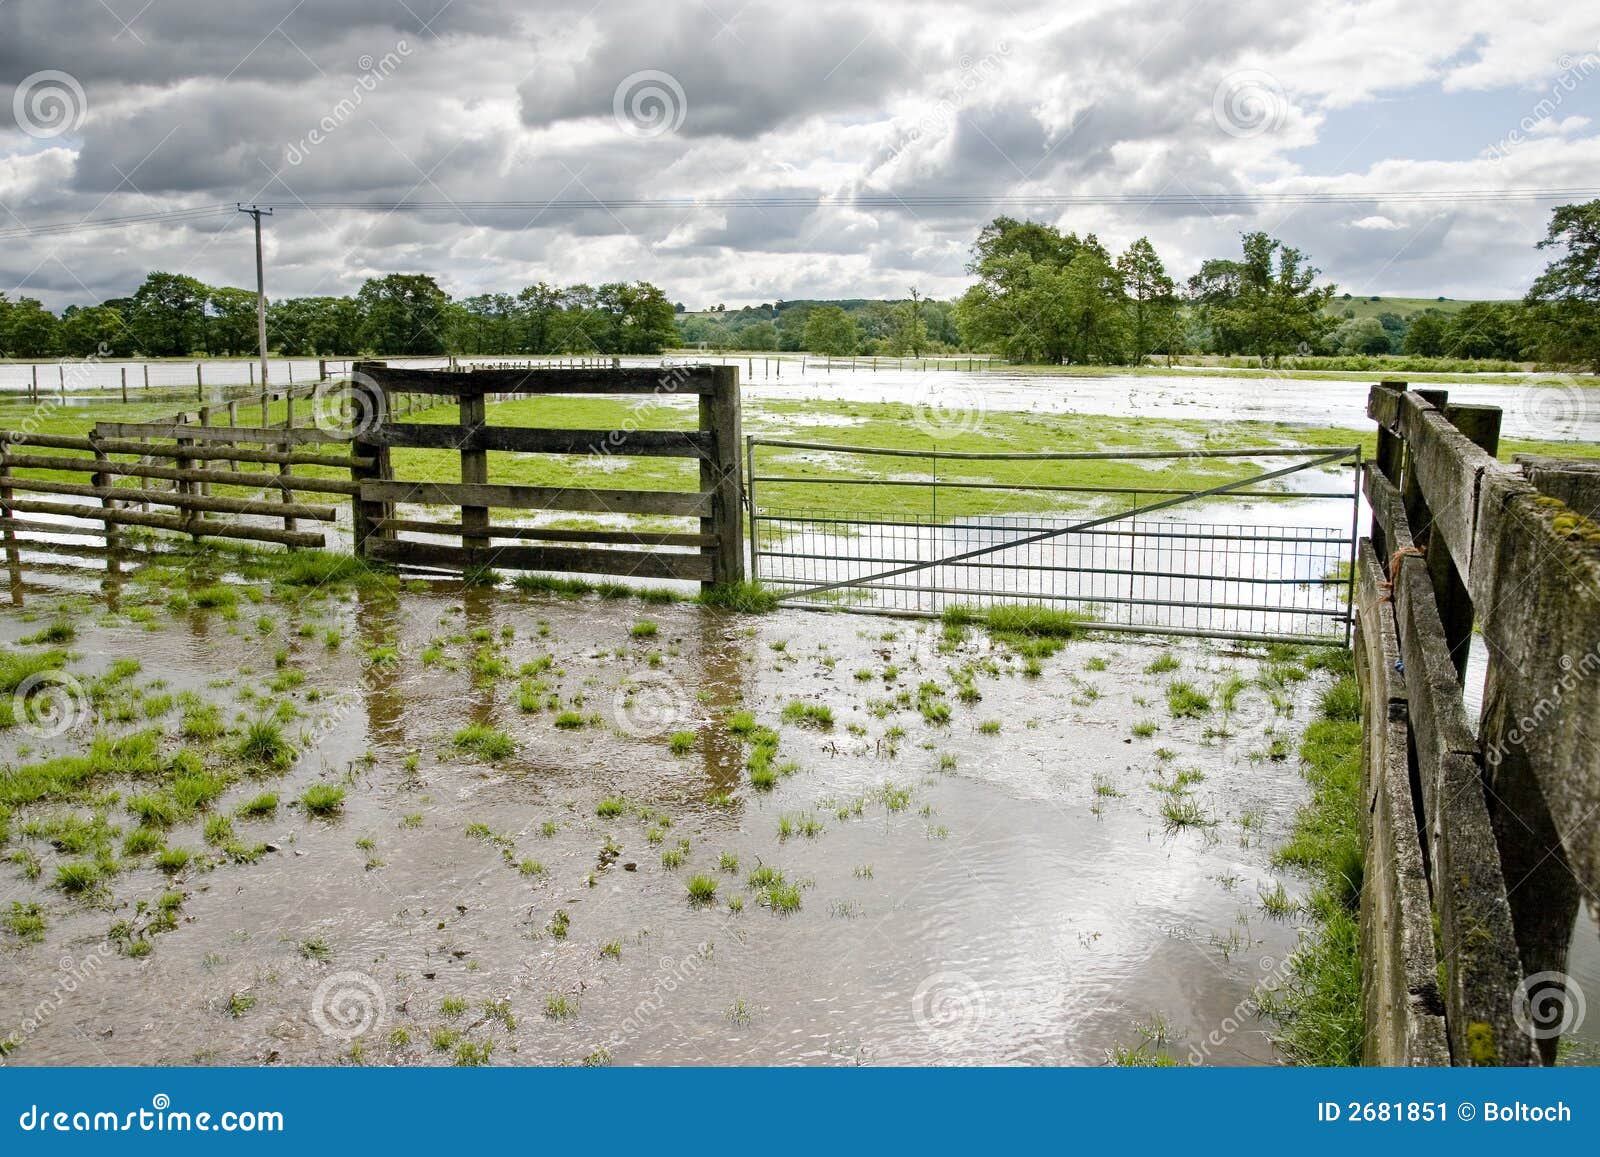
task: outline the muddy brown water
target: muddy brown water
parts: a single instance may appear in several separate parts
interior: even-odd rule
[[[259,862],[185,871],[172,882],[149,865],[125,870],[102,897],[77,901],[48,886],[58,855],[14,830],[10,847],[34,847],[47,868],[38,882],[0,864],[3,899],[42,904],[50,924],[41,944],[0,933],[0,1033],[20,1039],[6,1063],[335,1063],[438,1064],[455,1057],[432,1046],[436,1028],[491,1047],[491,1063],[1105,1063],[1108,1051],[1159,1033],[1174,1056],[1218,1064],[1275,1064],[1268,1024],[1250,1011],[1256,986],[1281,979],[1297,923],[1269,918],[1258,897],[1281,881],[1294,896],[1307,886],[1270,863],[1306,790],[1293,761],[1256,760],[1269,725],[1293,740],[1313,713],[1324,675],[1292,685],[1293,716],[1276,718],[1257,686],[1242,693],[1229,738],[1202,738],[1210,720],[1170,719],[1163,684],[1177,676],[1208,690],[1230,671],[1252,679],[1262,662],[1227,645],[1117,637],[1072,640],[1034,677],[979,631],[942,655],[937,624],[795,611],[743,617],[693,607],[437,590],[386,600],[352,596],[300,607],[241,604],[236,624],[212,612],[161,613],[156,628],[80,613],[74,672],[89,674],[130,656],[173,691],[191,688],[249,718],[237,691],[266,683],[279,645],[308,679],[287,695],[303,714],[288,730],[309,743],[290,771],[233,785],[218,812],[271,788],[285,800],[273,819],[235,822],[242,838],[274,847]],[[468,668],[476,643],[446,644],[443,663],[423,664],[430,639],[505,627],[507,670],[551,654],[550,689],[598,721],[563,731],[550,710],[522,713],[513,675],[476,687]],[[172,886],[185,894],[179,924],[139,959],[105,947],[107,927]],[[722,725],[739,708],[780,731],[778,761],[798,764],[770,793],[751,789],[740,744]],[[868,702],[927,680],[949,690],[950,723],[930,726],[914,708],[875,718]],[[1212,826],[1169,829],[1155,779],[1200,768],[1191,792]],[[757,865],[777,866],[802,889],[799,911],[775,914],[744,881]],[[450,736],[475,720],[507,731],[516,753],[491,764],[459,752]],[[346,785],[339,817],[316,820],[288,803],[317,780]],[[0,618],[6,644],[38,629],[55,600],[35,592]],[[0,731],[6,760],[82,747],[82,727],[51,741]],[[782,708],[794,699],[830,706],[835,725],[824,732],[781,722]],[[956,698],[948,669],[993,661],[971,705]],[[597,802],[615,795],[671,818],[600,817]],[[685,881],[698,872],[719,880],[714,903],[692,906]],[[779,837],[780,816],[815,815],[821,834]],[[1150,659],[1170,649],[1183,663],[1176,676],[1145,674]],[[204,850],[198,822],[176,827],[168,844]],[[387,639],[399,662],[370,665],[364,651]],[[693,730],[694,750],[673,756],[665,735]],[[661,852],[689,839],[683,866],[664,867]],[[890,811],[884,785],[911,791],[906,806]],[[660,624],[655,639],[629,637],[639,618]],[[486,1015],[485,1001],[509,1001],[510,1018]],[[1149,739],[1129,733],[1141,718],[1160,724]],[[320,635],[330,625],[344,633],[332,652]],[[738,873],[718,870],[723,851],[738,856]],[[468,825],[506,837],[506,854]],[[258,634],[259,614],[279,620],[272,636]],[[564,939],[549,931],[558,911],[568,914]],[[300,951],[308,940],[327,946],[321,960]],[[546,1015],[556,997],[576,1013]],[[160,721],[175,747],[176,715]]]

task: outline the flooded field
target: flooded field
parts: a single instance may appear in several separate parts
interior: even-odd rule
[[[744,615],[680,603],[299,576],[254,563],[225,575],[189,559],[110,580],[93,573],[20,589],[0,622],[8,674],[63,665],[70,675],[19,703],[0,738],[7,768],[0,1018],[9,1063],[800,1064],[1181,1062],[1260,1065],[1278,1060],[1252,994],[1283,981],[1305,883],[1272,865],[1305,789],[1293,751],[1330,680],[1313,652],[1146,638],[1062,637],[799,611]]]

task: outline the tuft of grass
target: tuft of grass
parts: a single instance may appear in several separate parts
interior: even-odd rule
[[[457,731],[452,738],[452,743],[457,749],[467,751],[486,761],[493,762],[507,757],[515,752],[515,743],[508,734],[485,725],[474,723]]]
[[[282,725],[275,720],[263,719],[250,722],[238,745],[237,755],[245,763],[265,768],[282,769],[293,763],[296,751],[284,735]]]
[[[714,900],[718,885],[717,880],[713,877],[702,874],[697,874],[690,877],[686,885],[691,904],[707,904]]]
[[[549,994],[546,999],[544,1010],[546,1018],[559,1021],[569,1019],[576,1016],[579,1010],[577,1002],[563,995]]]
[[[59,865],[56,870],[55,885],[61,890],[70,894],[82,894],[91,891],[99,885],[106,873],[98,863],[89,861],[74,861]]]
[[[242,804],[235,811],[235,815],[240,818],[260,818],[274,814],[278,806],[279,798],[276,792],[265,792]]]
[[[1174,718],[1200,718],[1212,710],[1211,698],[1186,681],[1175,680],[1167,686],[1167,699],[1169,711]]]
[[[674,755],[684,755],[692,750],[696,741],[696,736],[693,731],[684,730],[673,732],[669,737],[668,742],[669,748]]]
[[[46,920],[41,906],[35,903],[25,903],[18,901],[12,901],[10,908],[0,920],[12,935],[29,942],[37,942],[43,939],[46,928]]]
[[[308,814],[327,817],[337,813],[342,809],[346,793],[343,787],[319,782],[308,787],[302,795],[300,802]]]
[[[782,718],[784,722],[798,726],[821,730],[831,729],[834,724],[833,714],[829,706],[792,699],[782,710]]]
[[[1176,670],[1180,667],[1180,663],[1176,656],[1169,652],[1164,652],[1145,666],[1144,673],[1152,675],[1157,675],[1171,672]]]
[[[702,605],[746,613],[765,613],[776,609],[779,600],[777,594],[755,581],[746,581],[738,583],[721,584],[703,590],[694,600]]]
[[[625,798],[621,796],[604,797],[596,804],[596,815],[601,818],[614,818],[623,814],[628,806]]]
[[[637,639],[655,638],[659,632],[659,624],[651,620],[642,619],[635,622],[630,629],[630,637]]]

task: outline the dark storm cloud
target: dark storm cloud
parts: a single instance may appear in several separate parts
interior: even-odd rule
[[[1545,209],[1483,205],[1431,220],[1399,204],[1215,211],[1196,204],[1052,206],[1025,198],[1068,194],[1244,192],[1306,186],[1305,158],[1331,108],[1357,116],[1423,82],[1549,84],[1516,64],[1595,41],[1577,10],[1535,0],[1516,27],[1438,0],[1399,6],[1383,0],[1298,10],[1265,0],[948,3],[736,0],[667,5],[631,0],[553,0],[533,6],[502,0],[153,0],[3,0],[0,4],[0,226],[255,200],[278,207],[268,233],[269,283],[277,293],[350,292],[368,272],[397,268],[435,273],[454,293],[512,289],[528,282],[650,278],[685,300],[924,289],[955,294],[972,236],[993,214],[1033,215],[1120,246],[1147,232],[1179,276],[1206,257],[1233,251],[1243,228],[1279,229],[1338,280],[1394,291],[1515,293],[1528,276]],[[219,284],[247,284],[254,271],[247,229],[221,214],[207,221],[11,240],[0,254],[0,290],[37,294],[54,307],[127,293],[148,268],[180,269]],[[1405,160],[1362,173],[1316,172],[1350,190],[1507,184],[1582,185],[1600,156],[1594,129],[1528,141],[1496,170]],[[69,74],[86,96],[83,119],[62,135],[27,134],[14,122],[11,90],[25,77],[52,68]],[[1264,132],[1230,135],[1214,117],[1217,88],[1237,73],[1263,73],[1274,116]],[[666,125],[643,125],[615,115],[618,86],[644,72],[670,100]],[[573,209],[544,201],[595,198],[724,198],[717,207]],[[308,211],[301,201],[442,203],[428,212]],[[366,89],[369,65],[405,45],[391,69]],[[524,207],[457,211],[451,202],[528,201]],[[829,201],[795,208],[762,204],[784,194]],[[1525,93],[1509,101],[1506,125],[1526,113]],[[971,205],[927,204],[937,197],[975,198]],[[914,201],[865,204],[856,195]]]
[[[679,132],[688,137],[719,135],[747,139],[819,112],[841,113],[878,107],[885,96],[921,75],[917,64],[897,41],[901,33],[858,10],[834,9],[825,16],[805,6],[746,7],[723,22],[706,8],[687,6],[652,12],[648,36],[630,21],[618,21],[586,55],[576,61],[552,61],[519,86],[522,121],[535,128],[574,118],[613,117],[620,89],[627,101],[629,77],[661,73],[671,80],[663,90],[669,105],[679,101],[673,83],[681,90],[682,120]]]
[[[9,85],[44,67],[68,70],[86,87],[122,85],[173,86],[197,77],[258,79],[283,84],[324,75],[347,49],[379,53],[399,36],[409,35],[420,43],[457,35],[508,36],[515,30],[515,8],[478,0],[340,0],[255,0],[251,3],[214,0],[99,0],[16,0],[0,7],[0,84]]]

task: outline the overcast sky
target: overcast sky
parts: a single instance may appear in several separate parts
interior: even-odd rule
[[[1146,233],[1179,277],[1207,257],[1235,252],[1240,230],[1263,228],[1304,249],[1341,289],[1356,293],[1515,297],[1537,270],[1548,203],[1416,201],[1406,191],[1600,187],[1600,6],[1591,1],[1161,2],[682,2],[519,3],[473,0],[0,0],[0,228],[254,201],[277,210],[267,226],[268,290],[274,296],[353,292],[367,276],[392,271],[432,273],[455,296],[532,283],[649,279],[692,308],[803,297],[955,295],[968,283],[963,266],[975,231],[998,211],[1044,218],[1118,248]],[[37,296],[54,308],[127,294],[151,268],[187,272],[215,284],[254,286],[249,219],[221,213],[184,222],[0,240],[0,291]],[[1269,193],[1315,190],[1368,195],[1372,202],[1266,204],[1239,213],[1208,205],[1027,206],[1038,195]],[[735,202],[713,207],[475,209],[463,202],[700,198]],[[382,213],[306,207],[317,201],[437,203],[441,209]],[[941,207],[920,199],[953,196],[996,199]]]

